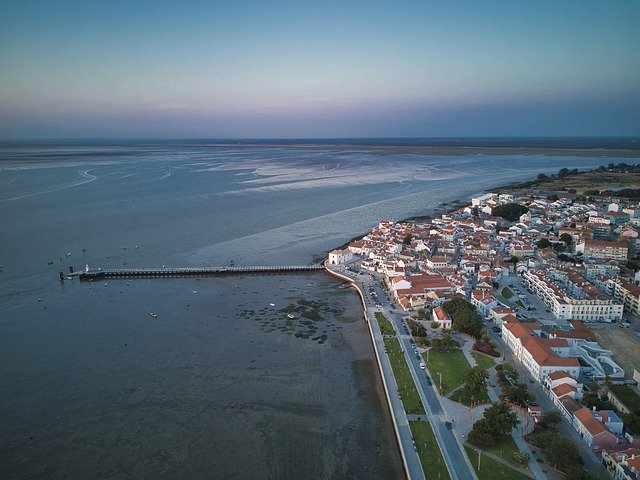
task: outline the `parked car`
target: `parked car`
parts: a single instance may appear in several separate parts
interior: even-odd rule
[[[422,362],[420,363],[420,367],[423,371],[424,370],[426,369],[426,365]]]
[[[446,428],[450,430],[452,429],[452,423],[448,421],[446,421],[445,424]]]

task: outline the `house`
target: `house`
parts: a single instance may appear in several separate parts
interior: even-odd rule
[[[586,444],[593,450],[609,449],[614,447],[617,443],[616,435],[610,431],[606,424],[602,421],[603,417],[585,407],[583,407],[574,413],[574,426]]]
[[[433,321],[438,323],[441,328],[450,329],[452,328],[452,321],[447,312],[440,306],[436,306],[432,311],[432,315]]]
[[[615,480],[640,480],[640,449],[635,447],[631,447],[623,450],[603,450],[601,454],[602,462]]]
[[[353,252],[348,249],[342,250],[334,250],[330,252],[328,256],[329,264],[333,265],[337,265],[347,263],[353,259]]]

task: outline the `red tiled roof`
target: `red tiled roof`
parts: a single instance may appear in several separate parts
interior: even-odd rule
[[[587,407],[583,407],[573,414],[579,422],[588,430],[591,435],[595,436],[607,431],[604,425],[594,417],[591,411]]]

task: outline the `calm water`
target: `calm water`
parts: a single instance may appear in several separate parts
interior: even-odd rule
[[[399,478],[401,470],[366,331],[356,297],[325,274],[279,276],[115,281],[95,283],[57,282],[58,272],[81,267],[224,265],[308,263],[331,248],[374,226],[380,218],[398,219],[427,212],[442,201],[465,198],[485,188],[562,167],[592,167],[612,160],[581,158],[459,156],[455,157],[385,156],[357,150],[257,147],[221,148],[194,142],[129,144],[0,145],[0,265],[0,423],[0,478]],[[296,320],[287,319],[286,311],[295,311]]]

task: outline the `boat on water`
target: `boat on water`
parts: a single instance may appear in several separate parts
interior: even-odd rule
[[[154,318],[157,318],[157,314],[152,312],[150,312],[150,316]]]
[[[291,319],[295,319],[295,315],[292,314],[292,313],[288,313],[290,314],[287,314],[287,318]]]
[[[275,305],[275,303],[270,303],[269,305],[272,307],[276,306]]]
[[[65,255],[68,257],[71,255],[71,252],[69,252]]]

